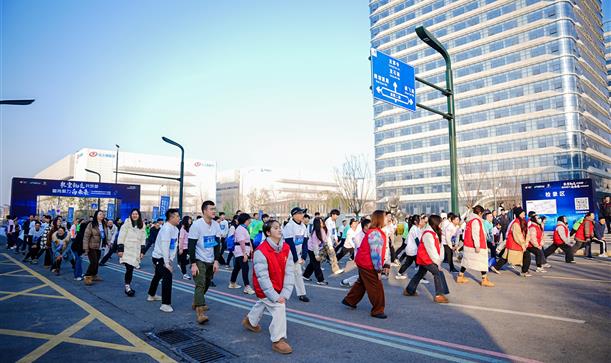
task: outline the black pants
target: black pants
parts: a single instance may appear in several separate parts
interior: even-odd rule
[[[461,265],[460,273],[463,273],[463,275],[466,271],[466,267],[462,266]],[[480,271],[480,272],[482,276],[486,276],[487,275],[487,271]]]
[[[101,251],[97,249],[89,249],[88,252],[89,265],[87,270],[85,274],[85,276],[94,276],[98,274],[99,262]]]
[[[48,247],[46,247],[39,250],[37,258],[35,259],[40,259],[40,258],[44,252],[44,266],[47,267],[51,266],[52,262],[51,259],[51,253]]]
[[[148,291],[148,296],[155,296],[156,292],[158,286],[160,281],[162,281],[162,304],[167,305],[171,305],[172,278],[172,273],[165,267],[163,258],[152,258],[153,263],[155,267],[155,272]]]
[[[456,271],[456,269],[453,263],[453,250],[451,246],[445,245],[444,246],[444,262],[448,263],[449,267],[450,267],[450,271]]]
[[[233,284],[237,281],[237,277],[241,269],[243,282],[245,286],[250,285],[249,280],[249,261],[244,262],[243,256],[236,256],[234,259],[234,267],[231,276],[230,280]]]
[[[338,262],[346,255],[348,254],[350,255],[350,259],[354,260],[354,248],[348,248],[344,247],[340,252],[340,253],[336,255]]]
[[[187,250],[183,250],[183,252],[178,255],[178,260],[182,274],[184,275],[188,272],[187,271],[186,267],[188,263],[188,252]]]
[[[545,257],[547,257],[551,255],[559,248],[564,252],[565,256],[565,263],[569,263],[574,260],[574,255],[572,250],[570,246],[565,243],[564,243],[560,245],[553,244],[548,247],[544,252]]]
[[[229,266],[230,264],[231,259],[234,257],[233,251],[229,251],[228,256],[226,261],[226,265]]]
[[[147,251],[154,245],[155,242],[156,241],[147,239],[145,244],[145,248],[143,254],[144,255],[146,255]]]
[[[124,281],[126,285],[131,285],[132,280],[133,276],[134,266],[130,265],[131,264],[124,263],[126,271],[125,270]]]
[[[100,264],[103,265],[110,259],[113,254],[113,253],[117,252],[118,247],[117,244],[113,243],[108,250],[108,251],[105,256],[101,259]]]
[[[528,272],[530,265],[531,261],[530,252],[524,250],[523,255],[523,259],[522,263],[521,272],[524,273]],[[507,260],[502,257],[499,257],[495,266],[496,269],[499,270],[507,263]]]
[[[489,250],[491,255],[490,256],[491,258],[495,258],[497,257],[496,250],[496,244],[492,242],[487,242],[488,251]]]
[[[611,215],[607,216],[605,216],[606,225],[607,229],[607,233],[610,233],[611,235]]]
[[[591,241],[591,242],[585,244],[585,254],[586,256],[591,258],[592,257],[592,253],[591,251],[592,247],[592,243],[594,243],[599,244],[600,250],[600,254],[602,254],[606,251],[604,250],[605,244],[605,242],[594,238]]]
[[[433,275],[434,279],[435,291],[435,295],[443,295],[448,292],[444,291],[440,276],[441,272],[436,264],[430,264],[430,265],[420,266],[418,271],[410,281],[406,288],[407,291],[412,294],[416,291],[418,285],[427,272],[429,272]]]
[[[219,260],[218,260],[220,265],[224,265],[227,264],[227,263],[224,258],[224,251],[225,251],[227,246],[226,243],[226,239],[222,237],[221,240],[221,248]],[[182,273],[185,274],[185,272]]]
[[[345,242],[345,239],[341,239],[338,244],[334,248],[336,254],[336,256],[341,248],[342,250]]]
[[[51,270],[57,270],[58,274],[60,272],[60,268],[63,261],[63,259],[54,259],[51,268]]]
[[[30,244],[29,247],[28,251],[23,260],[25,261],[26,260],[30,258],[33,259],[37,259],[38,257],[39,251],[40,249],[38,245],[36,244]]]
[[[416,256],[414,256],[406,255],[406,259],[404,263],[401,266],[398,272],[399,274],[403,274],[410,266],[410,265],[416,261]]]
[[[324,277],[323,273],[321,269],[320,262],[316,260],[316,257],[313,251],[308,250],[309,262],[303,274],[304,277],[309,278],[314,273],[316,278],[318,282],[322,282],[324,281]]]
[[[536,266],[538,267],[542,267],[544,257],[543,252],[541,249],[534,247],[528,247],[527,250],[528,252],[533,254],[534,255],[535,255],[536,262]]]

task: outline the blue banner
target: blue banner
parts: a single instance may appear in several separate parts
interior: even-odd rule
[[[114,220],[115,218],[115,204],[113,203],[108,203],[107,205],[107,209],[106,218],[110,220]]]
[[[153,222],[157,220],[159,215],[159,207],[155,206],[153,208],[152,214],[152,218]]]
[[[168,209],[169,209],[170,203],[170,196],[161,196],[160,200],[159,211],[159,217],[161,218],[165,218],[165,214]]]
[[[69,207],[68,209],[67,220],[68,223],[73,223],[74,219],[74,209],[73,207]]]
[[[566,216],[570,227],[580,218],[589,211],[596,212],[596,205],[594,201],[594,193],[593,184],[591,179],[578,179],[576,180],[570,180],[546,182],[527,184],[522,184],[522,203],[527,212],[534,211],[540,216],[547,216],[547,221],[544,229],[548,231],[553,231],[556,224],[556,219],[562,215]]]

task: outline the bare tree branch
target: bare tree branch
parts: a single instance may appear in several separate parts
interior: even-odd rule
[[[335,179],[338,185],[339,197],[341,204],[351,212],[358,216],[365,204],[369,200],[370,189],[368,184],[371,179],[371,172],[367,160],[364,155],[352,155],[346,157],[346,161],[341,166],[334,169],[335,175]]]

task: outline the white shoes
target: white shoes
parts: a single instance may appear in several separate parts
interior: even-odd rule
[[[395,277],[395,279],[399,280],[403,280],[407,279],[407,276],[401,274],[397,274]]]
[[[187,274],[183,274],[182,278],[185,280],[191,280],[191,276]]]
[[[154,296],[148,295],[146,300],[149,302],[157,301],[161,301],[163,299],[160,296],[156,295]]]
[[[546,273],[547,271],[541,267],[537,267],[536,270],[536,272],[541,273]]]
[[[232,283],[230,282],[228,286],[229,289],[238,289],[242,287],[236,283]]]
[[[168,313],[170,313],[174,311],[171,305],[162,304],[160,308],[161,311]]]
[[[551,268],[552,267],[549,263],[545,263],[542,267],[547,268]]]
[[[244,294],[252,295],[256,293],[255,292],[251,287],[247,285],[244,290]]]
[[[421,283],[428,284],[431,282],[427,281],[429,280],[423,279],[422,278]]]
[[[332,274],[334,275],[338,275],[344,272],[344,269],[341,269],[339,270]]]

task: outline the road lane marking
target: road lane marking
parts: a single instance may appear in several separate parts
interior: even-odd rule
[[[543,278],[560,279],[568,280],[581,281],[587,282],[606,283],[611,283],[611,280],[588,279],[584,278],[565,277],[557,276],[544,275]]]
[[[52,281],[48,279],[39,273],[26,266],[5,253],[2,254],[15,264],[34,276],[45,284],[44,286],[49,286],[94,317],[134,346],[138,351],[146,354],[160,362],[175,362],[172,358],[145,342],[137,336],[127,329],[113,320],[106,316],[86,302],[80,299]]]
[[[8,276],[18,272],[24,271],[24,269],[19,269],[17,270],[16,270],[8,272],[0,273],[0,276]]]
[[[129,352],[142,353],[134,346],[111,343],[105,342],[78,338],[68,337],[63,340],[63,342],[81,345],[104,348]],[[32,332],[28,331],[13,330],[7,329],[0,329],[0,335],[6,335],[20,337],[39,339],[48,340],[52,339],[56,335],[49,334]]]
[[[387,340],[395,340],[400,342],[399,349],[413,351],[418,348],[404,347],[407,344],[424,346],[429,349],[442,351],[457,355],[473,357],[475,355],[454,349],[460,349],[468,351],[521,362],[539,362],[530,359],[487,350],[418,336],[351,322],[327,317],[295,309],[287,308],[288,315],[297,317],[286,320],[339,334],[390,346]],[[249,310],[256,301],[252,299],[215,290],[208,290],[206,298],[218,302]],[[193,284],[174,279],[173,289],[193,294]],[[152,274],[145,271],[134,271],[134,276],[150,282]],[[488,357],[477,355],[477,359],[492,362],[499,361]],[[106,267],[117,272],[123,272],[121,268],[107,265]],[[353,330],[356,335],[349,333],[344,330]],[[304,319],[314,321],[311,324],[303,321]],[[447,355],[445,358],[437,357],[442,359],[455,358]],[[379,337],[382,339],[375,339],[370,336]],[[332,327],[320,326],[326,324]],[[369,335],[368,338],[362,335]],[[244,302],[236,301],[236,299]],[[424,342],[419,343],[414,341]]]
[[[88,315],[82,319],[78,322],[70,326],[58,334],[53,336],[53,337],[30,353],[18,360],[17,363],[21,363],[32,362],[38,359],[55,347],[63,342],[65,338],[67,338],[76,333],[86,326],[95,319],[92,315]]]
[[[8,295],[6,296],[0,297],[0,301],[4,301],[17,296],[23,295],[32,291],[34,291],[43,288],[47,286],[46,284],[42,284],[20,291],[16,292],[12,292]]]
[[[23,293],[23,292],[18,295],[37,297],[55,298],[58,299],[66,299],[66,297],[59,295],[37,294],[39,293]],[[15,292],[5,291],[0,291],[0,294],[12,294]]]
[[[540,318],[545,319],[562,321],[576,323],[580,324],[584,324],[586,321],[583,320],[567,318],[563,317],[532,313],[494,308],[478,306],[461,304],[453,303],[449,303],[445,304],[439,304],[445,306],[450,306],[462,308],[478,310],[495,312],[516,315],[526,316]]]

